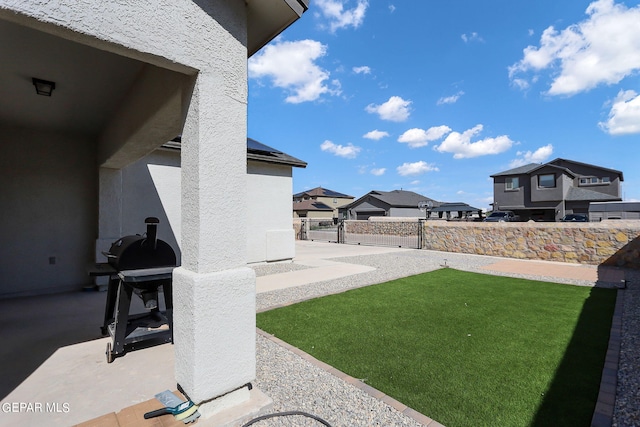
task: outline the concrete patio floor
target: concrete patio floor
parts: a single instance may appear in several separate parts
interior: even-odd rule
[[[102,337],[99,330],[104,312],[105,292],[81,292],[0,300],[0,321],[3,346],[0,350],[0,396],[1,400],[0,426],[18,425],[39,426],[68,426],[80,423],[148,401],[161,391],[176,389],[174,374],[174,351],[170,343],[130,352],[110,364],[106,363],[105,348],[110,339]],[[257,277],[257,293],[265,292],[290,286],[298,286],[369,271],[372,267],[340,262],[339,257],[406,251],[411,249],[343,245],[313,242],[297,242],[295,262],[309,268],[270,276]],[[548,262],[510,260],[497,258],[486,270],[517,273],[539,270],[549,277],[569,277],[596,282],[599,278],[597,267]],[[12,409],[15,403],[47,405],[48,410]],[[618,273],[613,271],[609,281],[619,281]]]

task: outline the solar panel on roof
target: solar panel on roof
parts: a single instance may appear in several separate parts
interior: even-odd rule
[[[259,142],[253,139],[249,138],[247,138],[247,147],[249,150],[262,152],[269,153],[281,154],[282,152],[266,145]]]

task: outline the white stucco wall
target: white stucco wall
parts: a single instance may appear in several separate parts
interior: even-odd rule
[[[121,170],[101,170],[102,176],[106,174],[116,174],[114,186],[123,193],[116,198],[105,187],[101,192],[100,224],[101,232],[97,245],[97,261],[106,261],[100,251],[107,249],[117,239],[123,235],[141,233],[145,231],[144,219],[150,215],[160,218],[159,236],[173,247],[180,261],[181,221],[180,197],[181,187],[180,152],[160,149]],[[295,236],[292,227],[291,195],[292,191],[292,167],[249,160],[247,164],[247,198],[249,202],[247,217],[247,263],[257,263],[292,259],[295,255]],[[235,215],[217,227],[224,230],[229,222],[237,221]]]
[[[94,141],[82,136],[18,128],[0,127],[3,142],[0,160],[0,237],[0,297],[37,294],[70,290],[79,290],[91,283],[85,267],[93,259],[93,242],[96,232],[97,175],[94,160]]]
[[[293,218],[292,207],[292,166],[269,164],[262,162],[248,161],[247,165],[248,209],[248,262],[259,262],[292,259],[295,254],[295,235],[292,225]]]
[[[122,169],[100,168],[99,223],[99,234],[96,244],[96,262],[107,262],[102,252],[108,250],[111,244],[121,237],[126,235],[143,234],[146,230],[145,217],[157,217],[160,221],[158,229],[158,237],[171,245],[175,252],[179,263],[181,259],[180,243],[181,233],[181,214],[180,197],[181,185],[180,156],[178,152],[160,149]],[[98,278],[99,282],[104,281]]]

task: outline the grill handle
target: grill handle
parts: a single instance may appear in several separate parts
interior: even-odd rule
[[[157,230],[159,219],[155,217],[148,217],[144,220],[147,227],[146,238],[146,244],[150,246],[154,251],[157,247]]]

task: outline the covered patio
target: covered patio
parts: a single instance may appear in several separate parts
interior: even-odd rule
[[[222,400],[229,407],[252,399],[247,384],[255,379],[255,273],[246,266],[246,186],[247,58],[300,17],[308,7],[308,0],[213,1],[183,0],[165,3],[83,1],[64,0],[53,2],[0,2],[0,56],[4,65],[0,69],[0,128],[5,142],[0,162],[2,212],[0,222],[3,244],[0,251],[0,298],[11,307],[24,298],[52,298],[54,310],[48,317],[33,307],[28,315],[3,324],[3,333],[26,330],[21,344],[4,348],[16,360],[28,353],[25,373],[61,353],[61,361],[69,360],[61,347],[97,337],[88,328],[87,316],[99,315],[105,309],[94,306],[96,296],[80,292],[93,286],[86,265],[103,260],[100,253],[121,236],[141,232],[124,226],[128,203],[121,190],[123,168],[182,134],[182,196],[181,265],[173,271],[174,327],[173,366],[158,364],[175,388],[178,383],[193,401],[199,404],[204,418],[220,410]],[[151,193],[135,195],[148,200],[149,212],[134,213],[146,217],[166,217]],[[97,378],[102,374],[89,359],[83,365]],[[167,226],[158,237],[175,242]],[[79,312],[73,323],[63,322],[71,310]],[[228,194],[223,203],[213,204],[214,194]],[[99,384],[84,377],[87,393]],[[35,352],[37,341],[56,342]],[[28,374],[22,373],[10,382],[14,388]],[[120,388],[136,388],[135,379],[122,383]],[[49,93],[35,92],[46,85]],[[63,381],[77,381],[74,374]],[[39,385],[43,390],[57,385]]]

